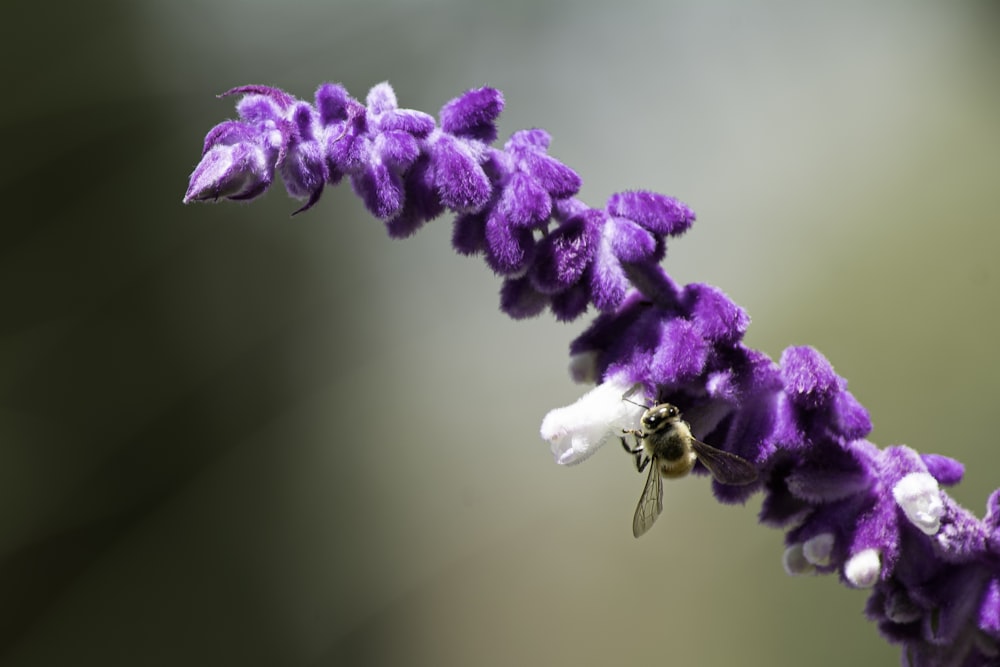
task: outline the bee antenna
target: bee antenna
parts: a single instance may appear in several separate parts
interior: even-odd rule
[[[649,406],[636,402],[628,398],[623,396],[622,400],[630,403],[639,407],[641,407],[645,409],[650,409]]]
[[[622,395],[622,400],[630,403],[637,406],[649,410],[649,406],[644,405],[630,399],[630,397],[642,388],[642,383],[636,383],[627,391]]]

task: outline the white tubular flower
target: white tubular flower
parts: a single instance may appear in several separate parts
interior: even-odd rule
[[[858,552],[848,560],[844,567],[844,575],[851,584],[858,588],[871,588],[878,581],[881,571],[880,553],[877,549],[869,548]]]
[[[804,543],[802,547],[804,556],[807,561],[813,565],[822,566],[829,565],[832,551],[835,539],[834,535],[830,533],[822,533],[811,538]]]
[[[624,428],[635,428],[645,408],[623,400],[623,396],[632,386],[622,378],[618,377],[608,380],[585,394],[572,405],[552,410],[544,417],[540,431],[542,438],[548,441],[557,463],[564,465],[579,463],[590,456],[609,439],[620,437]],[[630,398],[637,403],[642,403],[644,398],[640,392]]]
[[[785,572],[789,575],[800,575],[814,572],[815,568],[805,557],[802,543],[798,543],[786,548],[783,555],[782,562]]]
[[[918,472],[905,475],[893,488],[893,497],[908,519],[913,524],[926,534],[932,536],[938,532],[941,526],[941,517],[946,513],[939,486],[934,477],[927,473]]]

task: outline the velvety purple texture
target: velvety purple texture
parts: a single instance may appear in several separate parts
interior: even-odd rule
[[[902,644],[906,664],[913,666],[998,664],[1000,641],[1000,489],[989,498],[985,519],[977,519],[938,488],[960,483],[965,468],[954,459],[895,446],[880,449],[866,439],[872,428],[870,417],[826,358],[811,346],[788,347],[777,362],[742,343],[750,317],[715,286],[701,284],[677,285],[661,267],[668,237],[685,233],[696,219],[692,210],[676,199],[647,191],[625,191],[609,197],[604,208],[592,208],[575,197],[582,184],[578,174],[548,154],[551,136],[542,129],[516,131],[501,149],[493,146],[504,97],[494,88],[473,89],[442,106],[438,122],[421,111],[401,109],[389,84],[375,85],[362,105],[337,84],[320,85],[311,104],[270,86],[242,86],[223,95],[240,95],[237,118],[210,129],[183,201],[246,200],[264,193],[279,173],[290,195],[306,200],[297,213],[316,205],[324,187],[346,177],[365,205],[393,237],[406,237],[447,210],[455,214],[452,243],[458,253],[481,256],[502,279],[499,307],[513,318],[533,317],[547,308],[560,320],[576,319],[592,305],[599,314],[571,345],[571,352],[593,365],[592,377],[639,383],[650,400],[678,405],[697,438],[754,463],[760,478],[748,486],[711,485],[720,502],[739,503],[762,491],[761,523],[784,529],[789,549],[799,549],[815,572],[838,573],[846,585],[872,587],[865,611],[888,640]]]
[[[502,94],[491,87],[471,90],[442,106],[439,125],[425,112],[400,108],[390,85],[376,84],[362,103],[352,98],[341,85],[328,83],[318,87],[311,105],[273,87],[255,85],[235,88],[224,95],[243,95],[236,108],[240,119],[225,122],[208,131],[201,161],[193,173],[184,201],[247,200],[265,193],[278,173],[291,196],[305,200],[297,214],[317,204],[325,186],[339,183],[345,176],[372,216],[384,221],[391,237],[406,237],[447,210],[456,214],[452,245],[462,254],[482,255],[488,266],[505,280],[500,308],[515,318],[537,315],[547,307],[561,320],[577,319],[591,306],[608,313],[621,304],[636,277],[653,274],[666,249],[665,236],[682,234],[694,220],[694,213],[678,200],[651,192],[632,191],[610,196],[605,209],[592,208],[575,198],[582,181],[574,171],[547,153],[552,137],[539,128],[516,131],[501,149],[491,145],[497,136],[496,121],[504,105]]]

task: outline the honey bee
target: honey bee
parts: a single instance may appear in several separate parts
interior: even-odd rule
[[[699,459],[716,480],[726,485],[745,485],[756,481],[758,474],[753,465],[737,455],[720,450],[694,438],[687,422],[683,421],[678,408],[668,403],[660,403],[651,407],[636,403],[628,398],[630,391],[622,399],[646,409],[641,419],[641,429],[623,429],[622,445],[626,452],[634,456],[636,468],[640,473],[648,466],[650,470],[636,509],[633,521],[633,535],[638,538],[649,530],[663,510],[662,477],[675,478],[686,476]],[[630,447],[624,435],[633,435],[637,446]]]

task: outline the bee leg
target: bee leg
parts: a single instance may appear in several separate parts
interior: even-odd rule
[[[629,446],[625,438],[621,437],[620,439],[624,450],[629,454],[633,455],[635,464],[637,471],[641,473],[649,463],[649,458],[644,455],[644,450],[642,446],[638,445],[634,448]]]

